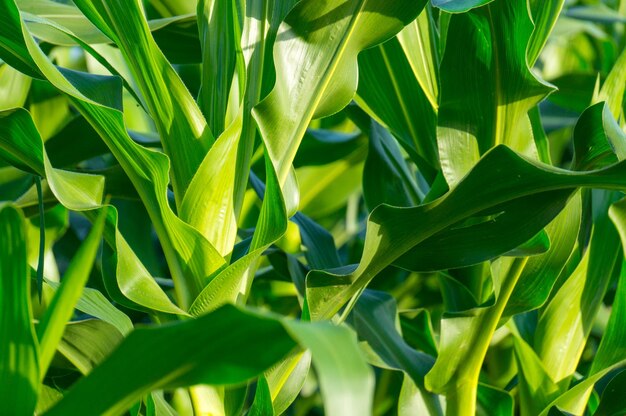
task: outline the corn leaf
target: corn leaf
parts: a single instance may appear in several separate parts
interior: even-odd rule
[[[173,186],[177,201],[181,201],[185,191],[195,172],[214,139],[205,119],[193,98],[163,54],[156,44],[145,19],[139,1],[123,2],[95,2],[75,1],[76,5],[101,31],[115,42],[122,52],[138,84],[149,111],[159,131],[165,153],[170,157],[173,168],[171,172]]]
[[[33,319],[30,304],[30,279],[27,266],[24,217],[22,213],[13,206],[3,203],[0,207],[0,297],[2,303],[0,349],[0,374],[2,381],[0,389],[3,411],[16,414],[32,414],[35,409],[39,388],[38,346],[33,325]]]
[[[398,32],[422,10],[424,2],[412,2],[402,1],[391,3],[372,0],[358,0],[346,2],[332,1],[321,4],[315,1],[307,0],[300,2],[293,8],[279,28],[274,51],[274,60],[277,72],[282,74],[270,95],[255,107],[254,115],[277,173],[280,184],[284,186],[297,149],[311,119],[334,113],[346,105],[353,96],[357,86],[356,57],[361,50],[381,42]]]
[[[10,49],[1,48],[0,52],[9,51],[2,58],[16,64],[17,68],[39,77],[46,76],[56,88],[70,96],[74,105],[88,120],[98,132],[131,180],[146,206],[159,236],[176,282],[181,305],[185,306],[199,293],[209,276],[224,264],[224,260],[203,236],[175,216],[166,199],[169,165],[169,160],[163,154],[147,150],[133,142],[127,134],[119,107],[120,84],[115,78],[99,77],[66,70],[60,70],[52,64],[39,48],[20,20],[18,10],[13,2],[2,4],[2,23],[0,33],[0,44],[16,46]],[[97,78],[103,82],[96,89],[92,83]]]
[[[2,112],[4,122],[0,126],[0,151],[6,152],[8,160],[21,169],[34,172],[45,177],[55,197],[67,208],[80,211],[91,210],[100,207],[103,190],[103,177],[61,170],[52,167],[38,132],[27,111],[19,109]],[[114,248],[120,260],[115,265],[119,272],[112,276],[111,280],[116,282],[108,287],[113,293],[119,293],[118,299],[126,298],[141,306],[172,313],[181,313],[180,309],[175,307],[154,281],[134,253],[117,228],[117,210],[111,209],[108,215],[105,237],[109,245]],[[96,215],[89,211],[85,213],[95,221]]]
[[[482,212],[486,214],[498,213],[506,203],[521,197],[545,193],[535,201],[543,204],[548,198],[567,200],[567,193],[577,186],[592,186],[623,190],[624,185],[620,176],[626,167],[622,162],[606,168],[584,173],[562,170],[524,159],[504,146],[499,146],[487,153],[465,179],[459,183],[455,189],[436,201],[413,208],[398,208],[382,205],[370,213],[363,257],[357,269],[348,274],[314,271],[307,278],[307,294],[312,317],[319,319],[331,317],[354,295],[364,288],[376,274],[421,242],[452,225]],[[497,172],[499,180],[486,187],[484,181],[491,177],[493,172]],[[545,224],[534,230],[527,230],[530,238],[554,218],[547,216]],[[526,212],[533,212],[530,207]]]
[[[466,12],[472,9],[492,2],[494,0],[431,0],[433,6],[437,7],[447,12],[451,13],[455,13]]]
[[[64,327],[71,317],[75,306],[87,281],[99,247],[106,218],[106,209],[99,214],[92,230],[76,254],[63,277],[62,282],[46,310],[37,327],[37,331],[40,347],[40,354],[39,361],[41,374],[45,374],[56,350],[57,346],[63,335]]]
[[[553,89],[530,72],[526,57],[528,44],[533,30],[533,26],[525,0],[498,1],[467,13],[451,16],[446,41],[446,51],[443,56],[440,69],[441,88],[437,135],[442,169],[449,185],[454,186],[487,150],[498,144],[505,144],[520,153],[533,157],[537,154],[532,137],[532,129],[527,115],[528,111]],[[458,68],[466,68],[459,72]]]

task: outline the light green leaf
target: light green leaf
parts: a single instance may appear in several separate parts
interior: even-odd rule
[[[603,215],[596,219],[590,246],[581,261],[567,281],[561,286],[556,294],[541,312],[535,335],[535,349],[551,378],[557,383],[573,374],[576,369],[601,301],[607,289],[620,253],[619,235],[607,216]],[[598,212],[606,212],[610,203],[615,200],[615,195],[607,192],[595,201]]]
[[[360,51],[383,41],[396,33],[417,16],[423,7],[424,1],[408,1],[352,0],[345,2],[335,0],[321,3],[315,0],[306,0],[300,2],[294,7],[280,26],[274,50],[274,60],[277,73],[282,74],[270,95],[255,107],[254,115],[277,173],[281,187],[285,184],[297,149],[308,125],[312,118],[332,114],[347,105],[352,98],[357,86],[357,75],[356,58]]]
[[[607,101],[608,106],[614,118],[618,119],[622,118],[623,111],[622,106],[626,89],[626,51],[623,51],[615,63],[603,85],[597,97],[594,97],[594,102],[603,101]]]
[[[316,370],[324,402],[325,415],[334,416],[351,416],[370,415],[372,411],[374,380],[372,369],[365,363],[363,355],[358,347],[355,334],[344,327],[335,326],[329,323],[307,323],[295,321],[283,321],[286,329],[301,345],[311,350],[313,364]]]
[[[77,109],[83,114],[105,142],[131,180],[147,209],[163,247],[166,258],[170,266],[180,304],[185,308],[201,290],[209,276],[224,264],[224,260],[202,235],[174,215],[166,198],[169,166],[169,158],[158,152],[149,151],[132,141],[125,129],[122,114],[119,110],[119,94],[121,86],[115,78],[96,76],[57,68],[45,56],[19,19],[18,11],[13,2],[0,4],[0,56],[28,73],[41,78],[44,74],[54,86],[68,95]],[[11,49],[1,46],[11,44]]]
[[[530,0],[529,5],[534,25],[535,26],[529,43],[527,55],[529,65],[533,66],[537,60],[548,39],[548,38],[554,27],[565,2],[565,0]]]
[[[416,20],[411,23],[398,33],[397,37],[406,55],[408,61],[423,91],[427,97],[433,109],[437,112],[439,104],[438,100],[439,96],[439,60],[437,48],[437,37],[436,28],[431,13],[431,9],[425,7]]]
[[[126,335],[132,331],[133,325],[129,317],[111,304],[104,296],[101,292],[92,288],[84,287],[81,295],[76,303],[76,309],[82,312],[92,316],[108,323],[115,327],[122,335]],[[43,284],[48,285],[54,290],[58,290],[60,284],[57,282],[52,282],[48,281]]]
[[[0,299],[2,306],[0,329],[0,397],[3,411],[8,414],[25,415],[33,414],[37,401],[40,380],[39,376],[38,347],[33,326],[33,318],[31,309],[30,282],[26,254],[24,215],[12,205],[0,204]]]
[[[58,352],[70,362],[81,374],[85,375],[89,373],[110,355],[123,339],[123,335],[114,327],[107,322],[95,319],[80,320],[82,321],[71,322],[66,325],[60,341],[58,345]]]
[[[189,310],[190,315],[197,316],[209,312],[226,303],[246,300],[252,280],[250,272],[252,266],[269,246],[283,235],[287,229],[287,216],[284,202],[273,166],[266,154],[265,160],[267,180],[261,211],[248,253],[224,269],[212,279],[194,301]]]
[[[170,157],[173,168],[170,172],[176,200],[180,202],[197,168],[214,140],[213,136],[197,104],[179,77],[156,44],[141,10],[140,1],[129,1],[88,2],[81,0],[76,0],[76,4],[87,17],[105,34],[115,42],[122,52],[131,70],[145,100],[150,114],[158,129],[165,152]]]
[[[265,374],[270,391],[273,408],[276,414],[283,414],[296,399],[299,396],[310,370],[311,362],[311,352],[307,351],[303,352],[298,350],[291,354],[282,361],[267,372]]]
[[[91,231],[73,258],[64,275],[60,285],[48,306],[37,327],[37,331],[40,347],[40,375],[44,376],[62,337],[65,326],[74,312],[74,308],[80,297],[84,286],[87,282],[99,248],[107,213],[105,208],[98,216]]]
[[[552,379],[540,359],[532,348],[522,339],[515,337],[514,341],[516,362],[518,366],[520,382],[519,385],[519,404],[522,416],[529,416],[538,414],[548,405],[562,393],[562,382],[561,386]]]
[[[500,268],[498,263],[492,266],[492,273],[494,281],[495,302],[491,305],[459,313],[452,313],[442,319],[441,328],[440,351],[434,366],[426,377],[426,386],[429,390],[446,395],[446,411],[450,414],[473,414],[475,410],[480,370],[492,337],[497,327],[512,292],[523,270],[528,258],[517,258],[513,263]]]
[[[31,84],[31,79],[9,66],[9,65],[4,64],[0,66],[0,98],[0,111],[1,111],[24,106]]]

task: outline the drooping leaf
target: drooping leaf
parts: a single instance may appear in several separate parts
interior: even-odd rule
[[[65,327],[57,349],[58,353],[70,362],[80,373],[84,375],[88,374],[110,355],[124,338],[122,333],[107,322],[96,319],[86,319],[68,323]]]
[[[307,279],[307,294],[312,318],[318,319],[331,317],[354,295],[364,288],[376,274],[421,242],[459,221],[480,213],[491,214],[499,212],[499,206],[520,197],[561,189],[572,189],[578,186],[594,186],[615,189],[624,189],[624,184],[620,176],[626,165],[620,163],[607,168],[585,173],[566,171],[524,159],[504,146],[499,146],[489,152],[464,180],[459,183],[455,189],[436,201],[415,208],[396,208],[383,205],[374,210],[369,218],[364,253],[359,266],[352,272],[346,275],[315,271],[310,273]],[[541,201],[545,202],[546,198],[563,197],[559,192],[545,194]],[[484,186],[484,178],[491,178],[496,173],[499,180]],[[546,218],[547,222],[533,232],[537,232],[553,218]]]
[[[103,190],[103,177],[56,169],[51,165],[42,141],[27,111],[23,109],[14,109],[2,113],[4,123],[0,123],[0,151],[15,165],[25,170],[35,172],[45,178],[55,197],[67,208],[80,211],[91,210],[100,207]],[[114,249],[118,258],[114,266],[120,270],[110,280],[115,283],[109,287],[114,294],[120,293],[120,298],[128,297],[131,301],[142,306],[170,313],[181,313],[180,309],[174,306],[153,280],[117,228],[117,210],[109,209],[105,238],[110,246]],[[91,216],[94,221],[96,217],[93,211],[87,211],[86,215]]]
[[[40,49],[19,18],[18,10],[13,1],[1,5],[0,45],[12,45],[10,49],[0,46],[1,58],[9,61],[20,69],[41,78],[45,76],[55,87],[69,96],[73,104],[98,132],[131,180],[147,209],[163,247],[175,281],[180,304],[186,306],[201,290],[209,276],[224,264],[224,260],[203,236],[174,215],[166,198],[169,166],[169,159],[160,153],[147,150],[131,140],[124,126],[122,114],[119,110],[120,83],[114,78],[96,76],[68,70],[61,70],[53,65]]]
[[[230,384],[243,382],[257,375],[286,354],[295,344],[279,322],[240,311],[231,306],[226,306],[201,318],[155,327],[138,329],[131,333],[107,359],[86,377],[77,382],[53,408],[48,411],[46,415],[62,415],[82,412],[85,408],[96,414],[117,414],[124,411],[145,394],[153,390],[200,384]],[[122,378],[117,377],[120,372],[130,376]],[[248,339],[256,339],[256,343],[248,343]],[[107,392],[106,397],[101,395],[104,388]],[[231,345],[240,345],[236,350]],[[195,348],[199,344],[205,348]]]

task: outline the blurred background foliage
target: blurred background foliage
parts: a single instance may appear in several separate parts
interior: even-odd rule
[[[428,86],[417,82],[399,36],[359,54],[359,85],[353,101],[336,114],[311,121],[293,162],[300,192],[299,214],[292,218],[284,235],[267,250],[256,265],[246,304],[292,318],[302,317],[302,298],[297,289],[310,269],[318,269],[311,257],[311,237],[327,238],[320,226],[332,236],[339,257],[335,266],[357,264],[363,255],[367,217],[380,203],[413,207],[447,192],[446,186],[438,192],[435,179],[440,172],[436,138],[439,87],[444,91],[447,85],[437,79]],[[624,56],[626,45],[626,0],[567,0],[531,72],[557,88],[529,114],[535,138],[545,135],[546,152],[539,151],[541,160],[568,169],[574,160],[576,125],[591,104],[598,101],[601,87]],[[43,141],[52,166],[70,171],[103,175],[110,202],[117,209],[120,232],[159,286],[174,300],[174,283],[153,223],[133,184],[94,128],[76,108],[71,99],[46,80],[28,77],[7,64],[0,63],[0,110],[27,108]],[[400,329],[406,347],[436,357],[444,313],[467,311],[494,300],[489,261],[470,266],[436,271],[415,272],[388,265],[368,284],[368,295],[359,299],[360,308],[345,321],[359,334],[360,341],[367,341],[363,322],[383,322],[374,305],[388,305],[392,315],[388,323]],[[128,84],[123,91],[123,118],[132,140],[150,149],[162,150],[158,128],[150,114],[131,68],[116,46],[96,39],[103,34],[76,27],[72,17],[56,14],[63,4],[73,7],[71,0],[50,2],[23,0],[16,2],[42,50],[56,66],[99,75],[121,74]],[[203,51],[196,15],[196,0],[143,0],[143,5],[154,39],[193,97],[202,97]],[[65,330],[61,344],[85,357],[82,361],[57,352],[44,379],[43,401],[52,402],[119,344],[126,333],[79,307]],[[530,343],[524,332],[549,331],[549,327],[537,329],[539,312],[534,307],[515,317],[515,323],[502,326],[493,334],[480,375],[480,383],[494,388],[479,390],[477,414],[514,414],[508,398],[520,395],[514,331]],[[34,320],[42,318],[58,284],[90,230],[93,219],[66,208],[44,188],[45,222],[45,280],[42,304],[35,283],[31,289]],[[0,201],[14,201],[26,214],[27,256],[33,275],[39,267],[40,212],[32,174],[0,157]],[[574,365],[576,379],[588,373],[607,328],[619,281],[626,271],[617,239],[614,256],[606,261],[617,264],[610,271],[580,359]],[[260,219],[262,186],[267,180],[262,140],[258,133],[250,160],[251,178],[242,201],[233,258],[241,257]],[[417,389],[407,376],[388,362],[376,366],[373,414],[412,414],[411,399]],[[96,260],[85,284],[95,297],[103,297],[135,325],[164,323],[175,319],[170,314],[133,307],[112,294],[103,277],[104,262]],[[606,197],[589,193],[581,198],[585,212],[578,238],[580,245],[548,291],[550,301],[566,285],[583,257],[594,220],[590,208]],[[617,369],[599,380],[584,410],[587,414],[616,415],[626,410],[599,399],[624,389],[624,371]],[[298,398],[285,410],[288,415],[323,414],[323,402],[314,372],[304,379]],[[437,75],[445,47],[439,36],[450,21],[449,14],[429,4],[418,19],[427,19],[432,26],[430,41]],[[224,117],[206,117],[216,138],[236,116],[237,78],[227,86],[222,85]],[[165,399],[183,415],[188,404],[179,391],[171,390],[148,397],[131,409],[131,414],[153,414],[155,403]],[[52,20],[93,37],[90,47],[103,58],[100,62],[81,45],[73,45],[35,17]],[[259,394],[255,383],[247,387],[248,399],[236,398],[241,389],[233,389],[226,396],[248,408]],[[275,73],[263,77],[261,98],[273,90]],[[380,364],[380,351],[372,352],[369,345],[370,361]],[[168,201],[173,210],[180,209],[170,188]],[[621,107],[616,113],[624,115],[626,99],[613,97]],[[380,66],[387,60],[393,62],[391,76]],[[381,291],[391,296],[387,304],[375,298]],[[390,93],[388,86],[403,81],[401,89]],[[604,205],[604,211],[619,198],[614,195]],[[530,415],[536,410],[530,406],[520,413]],[[616,117],[623,131],[625,119]],[[77,362],[86,362],[84,369],[77,368]]]

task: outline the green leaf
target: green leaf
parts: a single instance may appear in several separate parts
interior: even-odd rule
[[[31,307],[30,284],[26,254],[24,215],[12,205],[0,204],[0,299],[2,303],[2,310],[0,326],[0,379],[0,395],[3,411],[9,414],[33,414],[37,401],[40,380],[39,376],[38,347],[34,329]]]
[[[537,60],[548,39],[548,38],[554,27],[565,2],[565,0],[530,0],[529,5],[534,24],[534,29],[529,43],[527,56],[529,64],[533,66]]]
[[[509,392],[486,385],[487,384],[479,384],[477,400],[477,415],[486,416],[496,415],[501,416],[514,416],[514,401],[512,396]]]
[[[626,370],[623,370],[616,375],[615,375],[607,385],[603,391],[599,407],[594,414],[594,416],[617,416],[626,412],[626,405],[622,399],[622,391],[626,381]]]
[[[64,327],[71,317],[75,306],[89,277],[100,243],[107,213],[105,208],[99,215],[91,231],[75,255],[63,277],[62,282],[48,306],[37,327],[37,331],[40,347],[40,355],[39,362],[41,375],[45,374],[57,348],[57,346],[63,335]]]
[[[0,153],[6,156],[11,163],[25,170],[35,172],[43,176],[57,199],[67,208],[81,211],[90,210],[84,213],[95,221],[96,215],[93,209],[100,207],[103,190],[103,177],[56,169],[51,165],[40,136],[28,112],[22,108],[0,113]],[[115,267],[119,269],[112,279],[114,283],[108,287],[114,293],[121,291],[120,298],[126,297],[138,304],[157,310],[173,313],[183,313],[167,297],[153,280],[123,237],[117,228],[117,210],[109,209],[105,238],[110,246],[116,251],[117,260]]]
[[[309,374],[311,363],[311,355],[310,351],[296,351],[268,371],[265,375],[270,391],[272,402],[274,412],[279,415],[284,413],[298,397]]]
[[[198,21],[202,47],[202,82],[198,98],[199,105],[203,112],[214,135],[219,136],[227,128],[230,117],[227,112],[231,95],[231,87],[236,87],[232,90],[235,94],[234,99],[238,99],[243,92],[238,90],[233,82],[237,64],[243,65],[243,60],[241,48],[241,8],[245,6],[245,0],[242,5],[240,0],[200,0],[198,4]],[[245,79],[240,78],[246,75],[239,72],[239,82],[244,83]]]
[[[581,195],[577,193],[551,223],[547,225],[545,230],[551,240],[550,249],[545,253],[529,258],[504,312],[504,316],[511,316],[540,307],[547,299],[557,279],[573,251],[578,235],[581,224]]]
[[[73,104],[98,132],[133,183],[144,203],[157,232],[173,276],[180,304],[185,308],[205,284],[209,276],[224,264],[224,260],[202,235],[174,215],[166,198],[167,192],[169,159],[161,153],[148,150],[133,142],[126,131],[119,103],[120,83],[114,78],[97,76],[61,69],[53,65],[43,53],[20,20],[14,2],[0,4],[0,45],[11,45],[11,50],[0,46],[0,58],[8,59],[22,70],[40,77],[45,76],[55,87],[69,96]]]
[[[608,324],[593,362],[591,370],[592,374],[609,367],[616,362],[626,359],[626,331],[621,323],[623,323],[626,315],[626,278],[621,276],[617,286],[614,302]],[[610,207],[609,212],[609,216],[616,227],[620,236],[622,243],[622,249],[625,250],[626,244],[624,244],[626,235],[626,201],[622,199]]]
[[[212,313],[199,318],[157,327],[135,329],[107,359],[87,376],[76,383],[46,415],[61,415],[83,413],[87,408],[91,413],[111,415],[123,412],[144,395],[153,390],[201,384],[231,384],[243,382],[257,375],[283,356],[296,345],[279,322],[253,314],[240,311],[231,306],[226,306]],[[123,379],[118,374],[128,374]],[[106,396],[102,396],[103,389],[107,391]],[[249,339],[255,339],[255,343],[250,343]],[[232,345],[240,346],[233,350]],[[204,348],[195,348],[201,344]]]
[[[573,374],[576,369],[588,336],[602,299],[608,287],[614,268],[618,264],[620,252],[619,235],[606,214],[595,219],[593,234],[589,248],[572,274],[542,311],[535,334],[535,349],[551,378],[557,382]],[[615,200],[615,196],[607,192],[601,195],[594,208],[601,212],[606,212],[610,203]]]
[[[133,325],[129,317],[111,304],[104,296],[101,292],[93,288],[85,287],[75,306],[77,310],[92,316],[110,324],[118,330],[122,335],[126,335],[132,331]],[[54,290],[58,290],[60,283],[48,281],[44,283]]]
[[[450,13],[459,13],[466,12],[474,8],[482,6],[489,3],[494,0],[431,0],[432,5]]]
[[[585,110],[576,124],[574,131],[574,158],[572,162],[572,167],[577,170],[589,170],[610,165],[620,160],[626,159],[626,134],[616,125],[608,107],[605,103],[598,103]]]
[[[277,73],[282,74],[270,95],[254,108],[254,115],[277,173],[280,184],[284,186],[297,149],[311,119],[335,113],[349,103],[357,87],[357,75],[356,58],[360,51],[383,41],[396,33],[417,16],[423,7],[424,1],[397,1],[392,3],[378,0],[352,0],[344,2],[334,0],[321,4],[314,0],[306,0],[298,3],[291,11],[280,26],[274,49],[274,59]]]
[[[493,305],[474,309],[460,313],[451,313],[443,318],[441,324],[441,333],[439,354],[433,368],[426,376],[426,386],[429,390],[446,395],[446,411],[452,414],[473,414],[476,408],[476,400],[480,370],[491,340],[501,318],[507,303],[525,265],[527,258],[516,258],[512,264],[500,268],[497,264],[492,266],[492,270],[495,299]]]
[[[209,312],[226,303],[232,303],[246,299],[251,283],[250,269],[268,247],[282,236],[287,229],[287,216],[284,202],[273,166],[266,154],[265,158],[267,181],[267,185],[259,219],[250,244],[249,252],[214,276],[194,301],[189,309],[190,315],[197,316]]]
[[[0,98],[0,111],[7,110],[13,108],[24,106],[27,98],[31,83],[31,79],[9,66],[9,65],[4,64],[0,66]]]
[[[363,180],[363,193],[367,206],[371,210],[382,203],[398,206],[414,206],[419,204],[421,200],[415,179],[403,157],[397,144],[391,135],[381,126],[373,121],[371,130],[368,155],[364,169]]]
[[[540,194],[517,199],[499,206],[498,210],[482,218],[478,216],[465,222],[460,222],[451,226],[418,244],[393,263],[399,267],[414,271],[432,271],[474,265],[501,255],[514,256],[516,251],[526,256],[544,253],[549,249],[550,241],[547,235],[540,230],[564,208],[571,193],[567,190],[550,195]],[[531,216],[524,215],[531,210],[537,215]]]
[[[437,136],[442,169],[449,186],[455,186],[460,180],[486,151],[498,144],[505,144],[520,153],[536,158],[537,153],[532,136],[532,129],[527,112],[553,90],[550,86],[536,78],[530,70],[526,58],[527,48],[533,29],[526,0],[495,1],[486,6],[468,13],[452,15],[447,33],[446,46],[440,69],[441,89]]]
[[[58,345],[58,352],[70,362],[80,373],[84,375],[88,374],[110,355],[123,339],[123,334],[118,330],[107,322],[96,319],[88,319],[84,320],[71,322],[66,325],[60,341]]]
[[[623,51],[616,62],[604,83],[597,97],[593,97],[595,102],[603,100],[606,100],[611,113],[615,119],[620,119],[623,113],[622,105],[624,98],[624,94],[626,90],[626,51]]]
[[[94,208],[101,204],[104,187],[104,181],[102,177],[56,169],[52,167],[43,146],[40,136],[30,115],[25,109],[19,108],[0,112],[0,155],[15,166],[23,170],[37,174],[47,179],[48,185],[58,197],[60,202],[69,209],[82,210]]]
[[[433,412],[429,412],[424,396],[424,392],[418,388],[409,376],[405,373],[398,401],[398,416],[427,415],[443,415],[443,411]]]
[[[316,271],[311,272],[307,278],[307,295],[312,319],[331,318],[352,296],[358,293],[382,270],[401,256],[428,238],[460,221],[481,213],[489,215],[499,212],[501,207],[522,196],[537,195],[545,191],[545,197],[564,197],[557,189],[572,189],[579,186],[624,189],[623,176],[626,164],[620,163],[607,168],[585,173],[566,171],[524,159],[504,146],[498,146],[489,152],[457,187],[443,197],[431,203],[412,208],[396,208],[383,205],[374,210],[369,218],[364,250],[359,266],[353,272],[344,274]],[[493,174],[498,176],[498,181],[492,182]],[[546,223],[532,233],[538,232]],[[525,218],[532,211],[526,211]],[[545,218],[548,222],[553,218]]]
[[[252,416],[274,416],[275,414],[274,409],[272,405],[272,401],[268,384],[267,380],[264,376],[260,376],[257,382],[256,391],[253,403],[247,415]]]
[[[416,77],[398,39],[393,38],[382,44],[364,51],[358,56],[359,72],[359,84],[355,101],[375,119],[387,126],[399,140],[425,177],[430,178],[434,176],[433,172],[438,168],[437,145],[434,139],[436,132],[436,118],[435,113]]]
[[[235,214],[234,193],[236,170],[231,168],[238,162],[238,147],[242,125],[241,113],[219,138],[210,150],[197,170],[180,205],[180,217],[202,233],[222,256],[228,256],[234,245],[237,232],[237,223]]]
[[[156,44],[141,10],[140,1],[122,2],[88,2],[79,0],[75,3],[94,25],[115,42],[122,52],[138,84],[151,116],[155,123],[160,134],[165,153],[170,157],[173,168],[170,172],[176,200],[180,202],[197,168],[214,140],[213,136],[197,104],[179,77]]]
[[[406,343],[396,328],[397,308],[395,300],[389,295],[383,292],[366,290],[360,297],[350,316],[349,320],[356,331],[360,340],[365,341],[388,367],[403,371],[409,376],[420,390],[422,399],[430,414],[436,414],[442,410],[434,395],[424,389],[424,377],[432,367],[434,363],[433,357],[413,349]]]
[[[374,385],[374,379],[372,370],[366,363],[363,356],[358,347],[355,334],[345,328],[326,323],[307,323],[287,320],[283,323],[288,332],[302,345],[311,350],[313,364],[316,370],[324,403],[325,414],[330,416],[353,415],[371,415]]]
[[[557,397],[562,391],[562,387],[553,380],[547,371],[541,360],[530,346],[521,338],[515,336],[514,341],[516,362],[519,370],[519,405],[522,416],[529,416],[538,414]]]
[[[437,48],[437,44],[438,38],[435,24],[430,8],[425,7],[416,20],[411,23],[398,33],[397,37],[403,49],[410,66],[424,93],[427,97],[433,109],[438,111],[439,85],[439,58]]]

